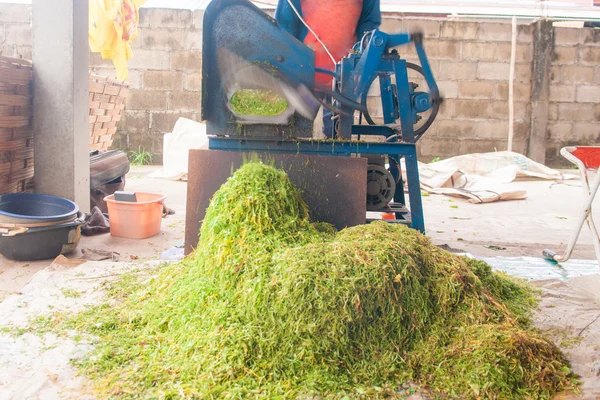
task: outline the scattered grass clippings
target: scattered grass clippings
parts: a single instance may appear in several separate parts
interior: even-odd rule
[[[499,251],[506,250],[506,247],[497,245],[485,245],[484,247],[488,249]]]
[[[198,249],[182,263],[165,267],[153,279],[140,282],[131,278],[112,287],[107,302],[63,323],[73,330],[96,338],[94,351],[84,360],[75,362],[92,381],[100,398],[312,398],[387,398],[415,384],[443,398],[488,399],[543,399],[577,386],[566,360],[557,347],[533,328],[528,315],[536,304],[535,292],[523,282],[494,272],[487,263],[453,255],[432,245],[426,236],[403,226],[377,222],[336,232],[329,224],[311,224],[306,206],[285,173],[260,163],[248,163],[236,172],[213,197],[202,226]]]
[[[61,288],[61,292],[65,298],[78,298],[82,296],[82,294],[81,292],[74,289],[67,288],[63,288],[62,290]]]

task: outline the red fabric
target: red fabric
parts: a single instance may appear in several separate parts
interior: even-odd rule
[[[363,0],[301,0],[303,18],[327,47],[337,62],[349,53],[357,40],[355,33],[362,10]],[[335,66],[321,44],[317,40],[310,31],[303,42],[316,52],[316,67],[330,70],[334,70]],[[330,87],[332,79],[331,75],[317,73],[315,77],[315,86],[321,86]]]
[[[571,154],[583,162],[586,167],[592,169],[600,169],[600,147],[596,146],[577,146]]]

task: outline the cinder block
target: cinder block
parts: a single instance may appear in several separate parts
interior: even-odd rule
[[[571,102],[575,101],[576,87],[571,85],[562,85],[558,84],[556,85],[550,85],[549,100],[553,102]]]
[[[128,81],[132,89],[139,89],[141,88],[142,80],[142,72],[137,70],[133,70],[129,69],[128,74]]]
[[[144,71],[143,78],[143,90],[176,91],[183,91],[183,84],[184,76],[182,72],[170,71]]]
[[[600,121],[600,104],[596,105],[594,105],[594,120],[596,121]]]
[[[492,119],[509,119],[509,105],[507,101],[494,101],[491,106],[489,117]],[[525,122],[529,121],[531,117],[530,112],[530,107],[529,103],[523,102],[515,102],[514,107],[514,114],[515,122]]]
[[[201,91],[202,89],[202,76],[201,72],[196,72],[192,73],[189,73],[185,75],[185,82],[184,87],[186,91]]]
[[[201,97],[199,92],[169,92],[169,110],[178,111],[190,111],[201,112]]]
[[[533,33],[534,29],[532,24],[519,24],[517,27],[517,42],[520,43],[532,43],[533,41]]]
[[[146,28],[143,33],[142,39],[142,48],[150,50],[178,50],[184,48],[184,37],[185,31],[181,29],[157,28]]]
[[[591,121],[595,119],[595,110],[593,104],[562,103],[558,103],[558,119],[564,121]]]
[[[587,45],[594,46],[600,45],[600,31],[596,29],[592,28],[580,28],[579,31],[579,42]]]
[[[198,51],[176,51],[171,53],[171,70],[186,70],[201,71],[202,65],[202,52]]]
[[[588,46],[580,48],[580,59],[583,64],[591,64],[596,65],[600,64],[600,47],[593,47]]]
[[[195,119],[195,113],[189,112],[159,112],[151,114],[151,130],[154,132],[167,133],[171,132],[175,124],[179,118]]]
[[[510,68],[510,64],[506,63],[488,62],[479,62],[477,69],[477,78],[487,80],[508,80]]]
[[[476,121],[476,135],[472,138],[479,139],[508,139],[508,119],[485,119],[487,120]]]
[[[451,139],[454,138],[470,138],[474,137],[476,133],[475,128],[475,122],[467,120],[436,120],[434,124],[440,136]]]
[[[1,47],[1,54],[5,56],[30,60],[32,59],[32,45],[6,45]],[[1,33],[1,26],[0,28],[0,35]]]
[[[478,27],[478,23],[473,22],[457,21],[446,21],[441,24],[441,37],[446,38],[465,40],[475,39],[477,36]]]
[[[134,70],[128,69],[128,77],[127,81],[130,85],[131,89],[140,89],[141,85],[141,71]],[[116,70],[112,67],[90,67],[90,70],[96,74],[102,76],[107,76],[111,78],[116,79]]]
[[[516,44],[515,61],[518,63],[527,63],[531,62],[533,50],[531,44]],[[498,55],[497,60],[505,62],[510,62],[512,45],[509,43],[498,43]]]
[[[367,100],[367,107],[372,117],[383,117],[383,110],[381,100],[379,97],[368,97]]]
[[[459,84],[459,98],[485,99],[492,99],[496,96],[496,91],[497,83],[488,81],[483,81],[478,80],[474,81],[461,81]]]
[[[31,6],[27,4],[17,4],[3,3],[0,8],[0,22],[15,23],[24,23],[29,24],[31,20],[31,14],[30,10]]]
[[[558,64],[573,64],[577,63],[578,59],[578,51],[577,47],[571,46],[561,46],[559,47],[555,47],[553,57],[553,63]]]
[[[530,101],[531,95],[531,83],[523,83],[515,82],[513,87],[514,91],[513,95],[515,101]],[[503,100],[508,100],[508,94],[509,90],[508,86],[508,82],[499,82],[498,85],[498,99]]]
[[[561,121],[556,123],[548,125],[548,137],[553,140],[562,139],[572,139],[573,126],[571,122],[565,122]]]
[[[511,41],[512,37],[512,28],[511,24],[505,23],[495,23],[481,22],[479,28],[477,36],[479,40],[488,41]]]
[[[426,50],[428,57],[433,58],[443,58],[458,59],[460,51],[460,44],[458,41],[446,40],[431,40],[426,43]]]
[[[380,96],[381,93],[379,79],[377,78],[376,77],[369,88],[368,92],[368,96],[370,97],[375,96]],[[439,86],[439,81],[438,84]]]
[[[595,71],[594,83],[599,84],[600,84],[600,68],[596,66]]]
[[[437,72],[437,77],[441,80],[471,80],[476,78],[477,74],[477,62],[461,62],[447,61],[441,60],[439,66],[439,72]]]
[[[32,41],[31,28],[29,24],[5,24],[4,27],[4,46],[9,45],[10,46],[17,45],[17,46],[21,45],[32,46]]]
[[[522,142],[526,140],[530,136],[531,126],[530,120],[526,121],[515,121],[513,128],[514,130],[513,145],[513,149],[515,146],[514,141]],[[517,151],[519,150],[514,150]]]
[[[119,130],[127,132],[130,134],[144,134],[148,132],[150,127],[149,118],[149,113],[146,111],[141,111],[125,110],[122,116],[122,118],[119,124]]]
[[[549,117],[548,117],[550,121],[557,121],[558,119],[558,104],[556,103],[549,103],[548,108],[548,113]]]
[[[495,60],[497,57],[497,44],[493,43],[469,42],[462,42],[462,59],[467,60]]]
[[[201,51],[202,49],[203,33],[202,29],[195,28],[193,29],[189,29],[185,31],[185,35],[183,47],[186,50],[196,50]]]
[[[138,134],[128,135],[128,147],[132,149],[136,149],[140,148],[149,153],[152,157],[152,164],[161,164],[163,159],[162,152],[163,154],[163,134],[159,133],[154,133],[148,132],[144,134]]]
[[[453,117],[454,113],[454,104],[456,100],[452,99],[445,99],[443,103],[440,106],[440,107],[436,121],[446,119],[444,120],[450,119]]]
[[[140,26],[145,27],[153,27],[172,28],[189,29],[192,25],[192,11],[180,9],[156,8],[140,8]]]
[[[550,78],[550,83],[552,84],[559,83],[561,80],[561,67],[557,65],[555,65],[551,67],[549,78]]]
[[[445,98],[450,99],[459,97],[458,96],[458,91],[459,83],[455,81],[437,81],[438,87],[442,96]]]
[[[522,121],[529,122],[531,121],[531,117],[532,109],[531,103],[527,102],[523,102],[515,101],[515,120],[518,121]]]
[[[419,31],[423,32],[426,38],[440,38],[440,23],[438,20],[426,19],[413,19],[393,17],[384,17],[382,23],[381,30],[388,33],[409,32],[414,32]]]
[[[532,64],[526,63],[528,64],[516,64],[515,67],[515,79],[516,81],[525,82],[529,82],[531,81],[532,71]]]
[[[167,108],[167,98],[163,92],[159,91],[131,90],[128,95],[126,108],[129,110],[163,110]]]
[[[574,45],[580,43],[579,38],[579,28],[575,28],[555,27],[554,30],[554,37],[556,46],[567,45]]]
[[[434,132],[430,135],[428,131],[424,138],[418,142],[417,147],[419,154],[419,161],[427,162],[439,157],[443,159],[459,155],[460,154],[459,150],[461,142],[461,139],[449,139],[445,137],[441,131],[437,129],[434,135]],[[438,136],[439,132],[442,136]]]
[[[170,55],[168,51],[154,50],[138,49],[133,52],[133,57],[128,62],[129,69],[150,70],[168,70],[170,67]]]
[[[465,140],[461,141],[459,152],[462,154],[484,153],[491,152],[502,151],[507,149],[507,139],[497,139],[495,140]],[[504,137],[507,138],[508,134],[506,133]]]
[[[142,48],[144,31],[149,30],[151,30],[151,28],[147,28],[139,27],[138,30],[138,34],[136,38],[130,44],[131,49],[133,50],[140,49]]]
[[[490,110],[488,116],[493,119],[504,119],[509,117],[509,109],[508,102],[504,101],[496,101],[491,104]]]
[[[90,52],[89,55],[89,64],[90,68],[98,67],[102,67],[114,69],[113,64],[113,62],[109,59],[104,59],[102,58],[100,53],[94,53]]]
[[[592,83],[594,80],[595,71],[594,67],[578,66],[561,66],[561,83]]]
[[[577,86],[577,96],[576,98],[577,102],[584,103],[590,102],[591,103],[600,103],[600,86],[592,86],[584,85],[582,86]]]

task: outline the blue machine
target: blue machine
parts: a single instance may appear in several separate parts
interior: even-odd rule
[[[415,144],[432,124],[438,112],[441,98],[423,47],[422,34],[387,34],[377,30],[367,33],[355,46],[352,52],[338,64],[335,71],[317,71],[334,75],[334,85],[332,91],[314,90],[314,51],[281,29],[273,19],[246,0],[213,0],[205,11],[203,41],[203,80],[202,119],[206,121],[210,149],[249,152],[270,152],[363,157],[369,160],[367,188],[367,210],[382,213],[395,213],[396,221],[425,232]],[[269,89],[286,98],[289,108],[279,116],[265,117],[238,115],[230,105],[232,97],[239,89]],[[330,140],[313,140],[312,127],[318,110],[322,105],[334,111],[335,137]],[[367,104],[368,94],[377,79],[383,113],[382,124],[376,125]],[[396,47],[409,44],[414,45],[421,66],[410,63],[400,57]],[[417,91],[418,85],[409,81],[409,70],[416,71],[429,89],[425,92]],[[405,160],[410,211],[406,206],[401,167],[401,158]],[[333,103],[325,104],[324,98],[333,98]],[[370,138],[380,137],[380,141],[366,141]]]

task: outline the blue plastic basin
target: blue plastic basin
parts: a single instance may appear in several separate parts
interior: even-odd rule
[[[0,223],[9,224],[19,224],[46,223],[62,221],[75,218],[79,210],[78,205],[67,199],[50,195],[29,193],[19,193],[15,194],[6,194],[0,195]]]

